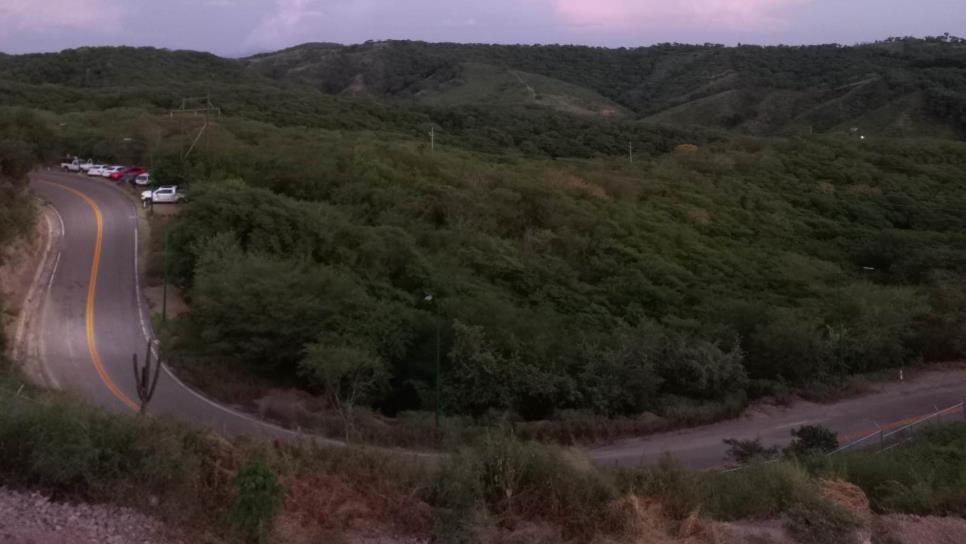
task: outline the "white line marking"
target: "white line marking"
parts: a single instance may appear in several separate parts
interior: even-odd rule
[[[210,406],[220,411],[234,416],[267,430],[277,433],[283,433],[290,436],[301,436],[295,432],[256,418],[247,414],[240,412],[211,400],[183,382],[171,371],[167,364],[162,363],[162,367],[166,376],[170,378],[179,386],[193,396]],[[146,311],[144,305],[139,278],[140,272],[139,265],[140,225],[137,219],[134,224],[135,234],[134,255],[135,286],[138,312],[142,330],[146,342],[151,342],[153,335],[149,320],[145,318]],[[342,442],[322,437],[316,437],[321,443],[331,446],[345,446]],[[152,343],[151,350],[156,359],[160,360],[156,345]]]
[[[59,250],[55,259],[53,269],[50,275],[46,290],[46,297],[49,299],[52,288],[61,257],[62,252]]]

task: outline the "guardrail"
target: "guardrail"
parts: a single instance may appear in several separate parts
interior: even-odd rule
[[[877,448],[879,453],[890,450],[911,439],[917,433],[931,424],[935,426],[954,421],[966,420],[966,400],[957,404],[940,410],[937,406],[934,412],[892,429],[883,428],[873,420],[867,420],[877,426],[877,430],[841,446],[837,449],[826,454],[827,458],[844,452]],[[733,467],[720,471],[726,473],[741,471],[754,466],[759,466],[779,462],[783,457],[778,456],[759,463]]]
[[[875,421],[870,421],[877,426],[878,430],[842,446],[834,451],[827,454],[828,457],[844,452],[877,447],[880,452],[889,450],[907,441],[916,433],[931,424],[940,425],[943,421],[966,420],[966,400],[955,405],[940,410],[937,406],[935,411],[906,424],[891,430],[880,427]]]

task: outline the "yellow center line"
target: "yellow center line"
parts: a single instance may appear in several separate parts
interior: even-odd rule
[[[103,237],[103,216],[100,209],[94,201],[84,193],[62,184],[45,180],[39,180],[45,183],[58,187],[79,197],[90,207],[94,214],[96,223],[96,236],[86,303],[86,334],[88,349],[93,365],[101,380],[114,396],[133,411],[139,411],[139,405],[126,396],[116,385],[106,371],[97,350],[94,325],[95,321],[94,309],[97,280],[101,258]]]

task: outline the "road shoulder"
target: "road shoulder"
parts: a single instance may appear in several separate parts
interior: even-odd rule
[[[38,218],[32,239],[19,242],[8,250],[17,254],[15,259],[0,269],[3,294],[9,305],[14,318],[5,324],[5,334],[11,339],[8,356],[18,364],[25,375],[35,384],[50,387],[57,387],[49,372],[45,371],[40,344],[37,340],[38,329],[41,325],[52,279],[58,265],[64,232],[63,225],[56,210],[38,198]]]

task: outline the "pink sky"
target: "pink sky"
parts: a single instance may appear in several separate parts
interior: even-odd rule
[[[684,26],[712,24],[750,30],[758,30],[769,25],[782,25],[788,23],[787,17],[783,17],[782,8],[808,3],[810,0],[691,0],[687,2],[673,2],[658,0],[554,0],[554,5],[559,15],[575,23],[601,25],[622,28],[637,26],[676,25]]]
[[[0,0],[0,52],[50,51],[89,45],[145,45],[210,51],[229,56],[278,49],[310,41],[350,43],[386,39],[499,43],[572,43],[609,46],[637,46],[662,42],[794,44],[835,42],[849,44],[900,35],[966,34],[966,0],[442,0]]]

